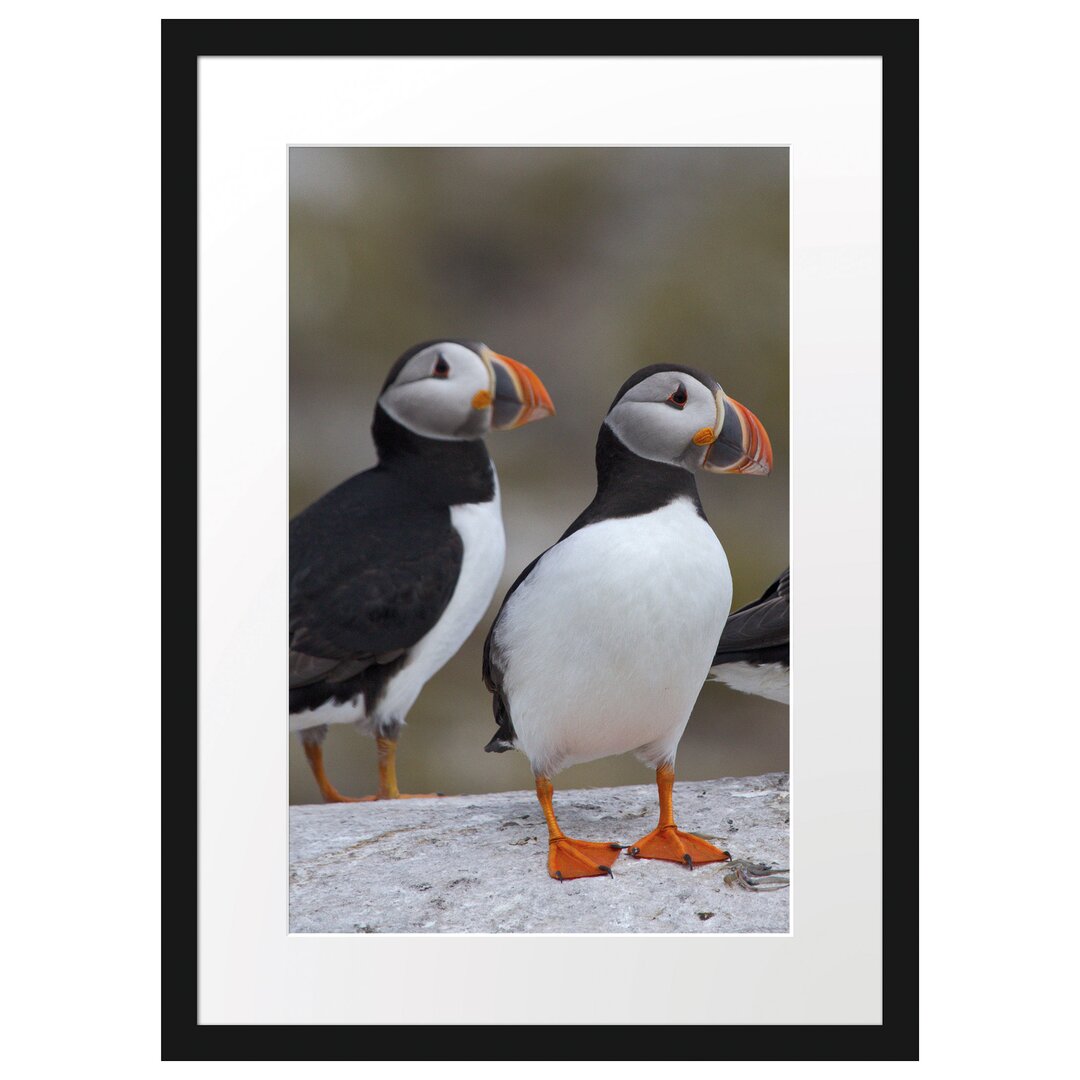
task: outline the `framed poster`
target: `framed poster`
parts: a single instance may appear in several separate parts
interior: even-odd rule
[[[641,55],[603,56],[599,30],[575,26],[575,52],[538,56],[445,53],[454,25],[361,22],[165,22],[163,31],[166,420],[176,446],[198,441],[198,463],[173,461],[167,529],[174,607],[198,599],[198,638],[169,642],[165,705],[165,1057],[305,1059],[281,1031],[319,1024],[328,1057],[348,1059],[356,1051],[340,1040],[349,1024],[440,1026],[439,1059],[477,1057],[472,1026],[487,1025],[491,1057],[513,1057],[501,1029],[519,1024],[702,1025],[785,1028],[783,1059],[915,1057],[915,884],[884,861],[884,846],[912,829],[915,735],[890,736],[885,714],[913,710],[914,685],[884,679],[913,660],[912,644],[883,639],[883,591],[893,614],[913,604],[912,567],[891,553],[914,541],[914,508],[887,453],[888,386],[910,384],[915,343],[916,22],[741,22],[633,24]],[[523,875],[519,908],[543,887],[543,927],[461,922],[319,922],[320,902],[289,918],[288,747],[279,721],[288,557],[290,438],[320,439],[314,459],[350,425],[330,418],[336,387],[297,406],[309,340],[328,340],[322,311],[340,309],[342,208],[357,202],[367,244],[376,203],[356,195],[364,180],[385,198],[377,212],[385,234],[358,295],[365,314],[350,341],[430,337],[431,289],[404,305],[420,251],[440,260],[446,310],[467,310],[475,292],[497,297],[533,351],[567,352],[566,329],[593,317],[589,377],[561,367],[555,381],[596,423],[601,384],[622,364],[628,374],[674,342],[718,340],[713,368],[777,335],[791,423],[774,434],[790,489],[790,555],[794,588],[789,890],[746,892],[776,919],[717,931],[716,911],[692,912],[700,926],[664,925],[665,932],[559,923],[558,900],[620,881],[558,883]],[[526,236],[536,276],[493,282],[487,220],[514,182],[543,207]],[[764,303],[771,278],[749,259],[714,262],[718,243],[760,257],[768,230],[778,231],[791,315]],[[469,188],[488,178],[464,222],[456,210],[412,223],[400,204],[424,182],[437,205],[455,179]],[[694,264],[724,270],[723,292],[742,313],[762,303],[760,321],[710,322],[716,290],[693,282]],[[755,546],[784,557],[788,538],[730,540],[707,508],[731,555],[746,566]],[[552,494],[552,542],[584,503]],[[722,54],[681,56],[685,43],[722,28]],[[712,739],[688,729],[700,743],[687,767],[694,781],[725,774],[700,761]],[[628,271],[652,259],[668,276],[646,288]],[[662,1042],[653,1051],[605,1046],[602,1057],[672,1057]],[[768,382],[761,363],[733,364],[738,380]],[[566,276],[560,294],[534,264],[545,258]],[[575,206],[579,217],[565,234],[544,226]],[[567,972],[605,970],[605,992]],[[534,556],[511,546],[511,579]],[[723,202],[713,232],[695,213]],[[558,472],[573,486],[576,457],[569,451]],[[406,278],[397,293],[376,291],[395,271]],[[608,365],[600,344],[614,341],[626,351]],[[493,889],[477,876],[470,911]],[[538,426],[527,456],[555,438]],[[355,413],[357,462],[368,417]],[[414,813],[412,805],[340,809]],[[404,271],[390,264],[394,250],[410,252]]]

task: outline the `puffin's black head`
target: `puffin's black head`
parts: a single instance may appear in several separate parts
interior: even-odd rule
[[[546,388],[526,365],[493,352],[483,343],[453,340],[420,343],[404,353],[392,367],[378,399],[380,405],[394,420],[415,433],[431,438],[457,440],[482,438],[491,429],[508,429],[555,413]]]
[[[708,471],[767,475],[772,469],[772,448],[766,431],[754,414],[725,393],[713,377],[695,368],[673,364],[658,364],[640,369],[621,386],[604,422],[629,450],[641,457],[686,468],[702,468]]]

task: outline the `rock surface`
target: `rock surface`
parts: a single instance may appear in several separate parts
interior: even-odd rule
[[[374,803],[295,806],[290,809],[290,930],[297,933],[550,932],[786,933],[790,923],[786,868],[789,864],[788,775],[772,775],[675,784],[675,811],[679,827],[705,836],[732,854],[733,861],[687,869],[673,863],[617,856],[612,877],[556,882],[547,875],[547,832],[535,795],[530,791]],[[634,842],[656,825],[657,799],[653,784],[629,787],[556,791],[555,806],[564,833],[578,839]]]

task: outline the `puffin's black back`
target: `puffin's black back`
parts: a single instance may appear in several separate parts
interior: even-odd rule
[[[379,465],[342,483],[294,518],[290,524],[290,712],[306,711],[328,701],[345,702],[363,692],[368,712],[407,658],[407,651],[435,625],[453,595],[464,553],[461,538],[451,524],[450,506],[488,501],[495,495],[490,457],[482,440],[435,440],[410,432],[377,405],[372,431],[380,458]]]
[[[712,666],[728,663],[747,662],[758,664],[789,663],[789,570],[787,570],[756,600],[738,610],[729,617],[725,625]]]

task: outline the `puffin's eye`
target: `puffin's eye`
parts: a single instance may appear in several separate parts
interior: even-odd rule
[[[667,403],[678,409],[683,409],[688,399],[688,395],[685,386],[680,382],[676,389],[666,400]]]
[[[450,371],[450,366],[444,357],[440,354],[434,366],[432,373],[434,377],[441,378],[448,378]]]

